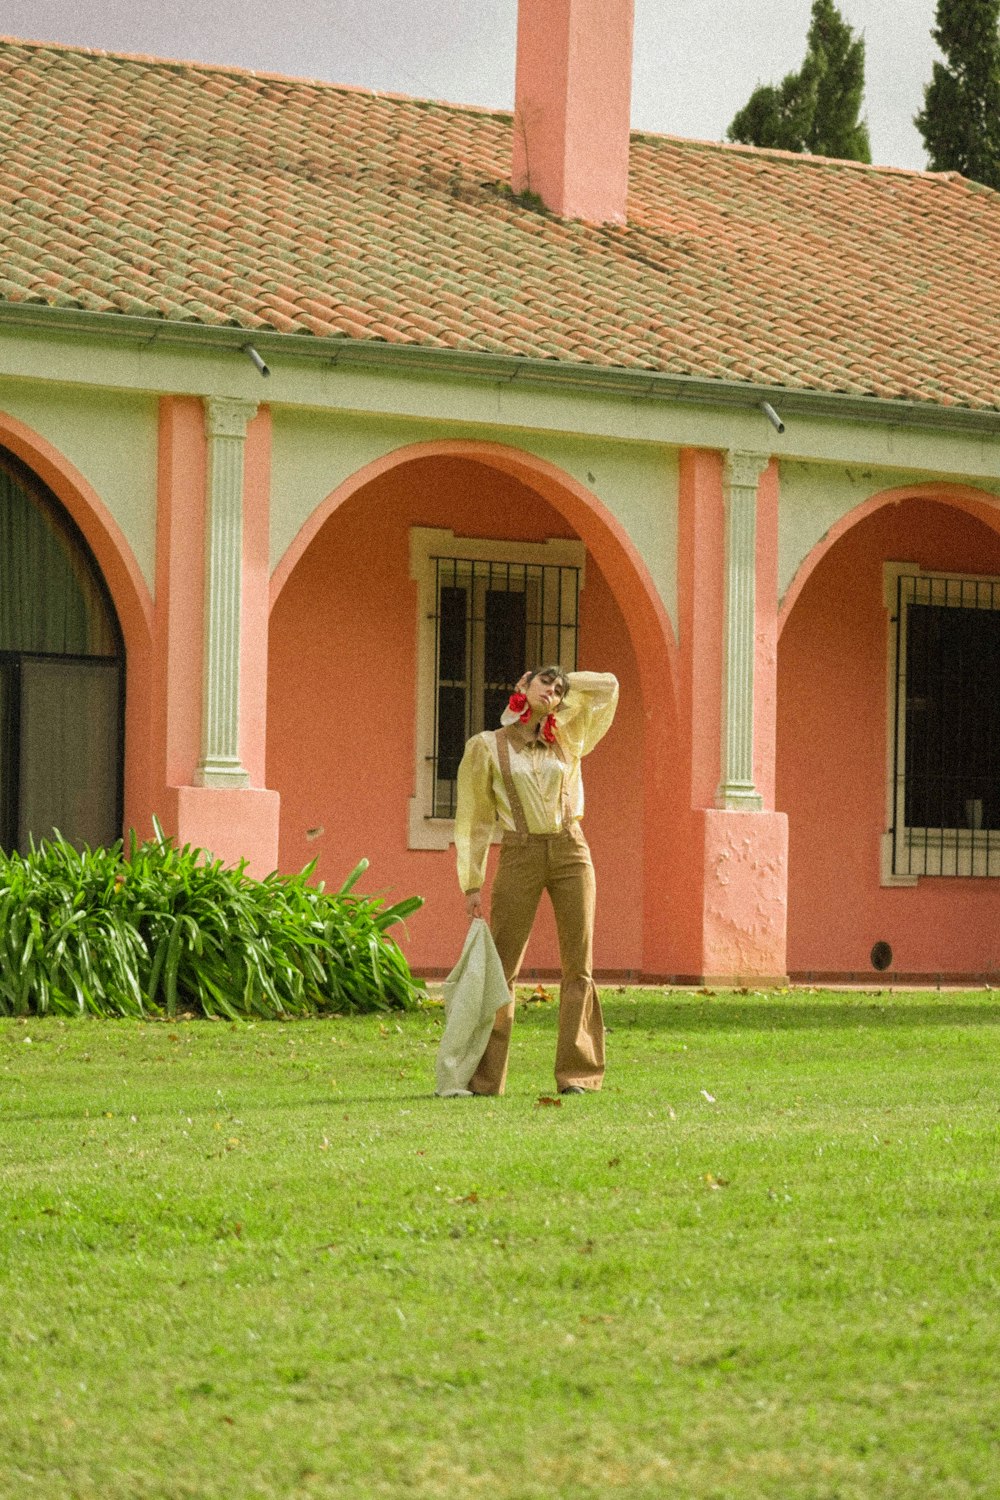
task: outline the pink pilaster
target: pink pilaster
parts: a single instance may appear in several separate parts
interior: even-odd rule
[[[263,875],[277,867],[279,795],[264,788],[268,590],[268,488],[270,461],[270,421],[267,412],[259,412],[247,431],[244,480],[243,574],[240,633],[240,753],[251,779],[249,788],[224,788],[192,785],[201,747],[203,649],[205,609],[205,546],[206,439],[203,403],[192,398],[164,398],[160,407],[155,627],[156,653],[155,709],[153,719],[154,811],[167,832],[232,864],[246,858],[252,874]]]
[[[514,191],[537,193],[549,209],[561,216],[595,222],[625,223],[627,202],[634,0],[519,0],[512,183]]]
[[[787,819],[774,810],[777,603],[777,473],[773,463],[763,474],[757,492],[754,574],[753,687],[753,771],[763,810],[755,811],[715,806],[722,767],[726,660],[726,473],[723,454],[689,449],[681,457],[679,540],[680,706],[687,746],[684,780],[688,811],[673,891],[678,936],[677,969],[686,977],[712,983],[761,983],[784,978],[787,898]]]

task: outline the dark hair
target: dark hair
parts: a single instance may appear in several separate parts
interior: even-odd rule
[[[558,664],[552,664],[531,669],[530,680],[540,676],[550,676],[555,681],[560,683],[563,688],[561,702],[565,702],[569,694],[570,686],[568,673]]]

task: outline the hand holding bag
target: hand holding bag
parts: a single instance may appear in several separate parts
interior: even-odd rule
[[[436,1060],[436,1094],[442,1098],[469,1095],[467,1086],[479,1063],[492,1030],[496,1011],[510,1002],[510,995],[502,965],[486,920],[477,918],[472,921],[458,962],[444,983],[445,1025]]]

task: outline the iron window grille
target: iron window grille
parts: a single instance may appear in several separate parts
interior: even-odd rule
[[[982,877],[1000,875],[1000,613],[1000,579],[901,573],[896,577],[893,625],[895,653],[892,759],[892,874],[901,877],[936,876]]]
[[[580,577],[579,567],[440,556],[431,558],[434,570],[435,699],[432,762],[433,818],[455,817],[457,771],[468,737],[499,724],[507,699],[527,666],[559,662],[568,670],[575,670],[577,659]]]

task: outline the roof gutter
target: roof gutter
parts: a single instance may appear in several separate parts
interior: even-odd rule
[[[663,400],[681,404],[757,410],[764,401],[779,406],[783,415],[799,415],[986,436],[1000,435],[1000,411],[941,405],[926,401],[879,398],[664,373],[617,366],[602,366],[465,350],[208,325],[32,304],[0,302],[0,327],[59,333],[155,348],[242,353],[249,344],[263,356],[325,362],[330,367],[522,384],[635,400]]]

